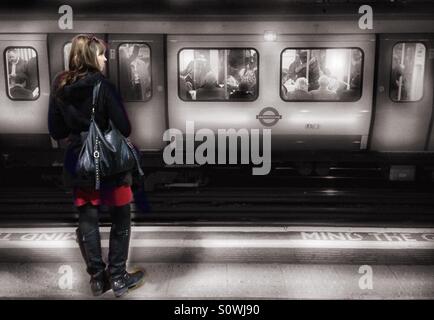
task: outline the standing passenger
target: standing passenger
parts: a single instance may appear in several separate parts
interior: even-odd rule
[[[128,273],[126,268],[131,230],[130,203],[132,199],[132,175],[130,171],[102,178],[100,192],[94,189],[95,181],[93,176],[77,174],[76,170],[77,162],[82,145],[81,134],[89,130],[91,114],[92,95],[94,84],[101,80],[100,92],[95,114],[95,120],[102,131],[108,129],[109,119],[126,138],[131,134],[130,124],[122,102],[113,85],[101,74],[105,66],[105,45],[101,39],[84,35],[79,35],[73,38],[69,61],[69,70],[62,73],[54,79],[50,99],[48,121],[50,135],[55,139],[62,139],[68,137],[70,142],[66,152],[64,164],[64,175],[65,183],[73,188],[74,203],[79,212],[79,226],[77,230],[77,239],[89,273],[91,277],[90,281],[91,289],[94,295],[99,295],[112,288],[116,297],[120,297],[130,289],[139,286],[143,280],[144,271]],[[102,257],[98,217],[98,205],[106,205],[112,207],[111,215],[112,221],[109,244],[108,269]]]
[[[37,60],[36,56],[33,57],[28,60],[27,65],[28,84],[27,89],[28,89],[33,92],[34,90],[38,88]]]
[[[128,49],[125,45],[119,46],[119,78],[120,90],[123,99],[129,101],[133,100],[133,94],[132,90],[130,62]]]
[[[8,69],[9,83],[12,83],[16,77],[19,77],[20,79],[24,78],[27,85],[28,80],[27,67],[27,62],[21,58],[20,57],[16,49],[10,49],[12,50],[8,50],[7,57],[8,55]]]
[[[139,57],[139,46],[135,45],[133,48],[133,52],[130,58],[130,62],[129,66],[130,70],[130,77],[131,75],[130,81],[132,88],[133,100],[143,100],[144,94],[142,86],[141,71],[145,68],[144,63]]]

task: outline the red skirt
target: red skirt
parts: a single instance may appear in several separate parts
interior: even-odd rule
[[[126,185],[113,188],[97,190],[89,188],[83,188],[77,187],[73,189],[74,203],[76,207],[81,206],[87,203],[91,203],[92,205],[121,206],[125,205],[131,202],[133,197],[131,187]]]

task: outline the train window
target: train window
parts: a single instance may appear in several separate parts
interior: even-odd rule
[[[180,50],[178,58],[178,93],[180,98],[186,101],[190,100],[201,101],[252,101],[256,99],[258,95],[258,54],[255,49],[245,48],[235,49],[184,49]]]
[[[151,55],[150,48],[146,43],[123,43],[118,47],[119,57],[119,84],[121,95],[125,101],[146,101],[150,99],[152,94],[151,75],[151,63],[150,59]]]
[[[63,50],[64,64],[64,68],[65,70],[69,70],[69,57],[71,49],[72,42],[68,42],[64,45]]]
[[[293,49],[289,48],[282,51],[281,58],[281,96],[284,101],[355,101],[361,98],[362,89],[363,51],[358,48],[347,48]]]
[[[396,102],[408,102],[417,101],[421,99],[423,95],[424,76],[426,48],[423,43],[407,42],[396,43],[393,48],[392,55],[392,65],[390,87],[390,98]]]
[[[7,75],[7,80],[6,82],[8,97],[13,100],[36,100],[39,96],[39,83],[37,54],[35,49],[28,47],[9,47],[4,51],[5,56]]]

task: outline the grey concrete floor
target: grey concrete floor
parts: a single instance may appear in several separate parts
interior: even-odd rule
[[[137,266],[144,267],[146,271],[146,280],[144,284],[121,299],[434,299],[434,265],[413,266],[409,265],[379,265],[363,266],[359,265],[309,264],[224,263],[135,263],[130,268]],[[49,299],[113,299],[112,291],[96,298],[91,295],[88,283],[89,279],[82,262],[66,263],[0,263],[0,297],[8,299],[12,298]]]
[[[434,228],[372,228],[305,226],[252,227],[240,226],[227,227],[223,226],[211,227],[144,226],[133,228],[129,259],[130,268],[137,266],[145,268],[146,276],[144,285],[129,293],[124,299],[434,299]],[[75,237],[74,228],[0,228],[0,299],[94,299],[90,292],[89,279]],[[107,257],[109,229],[105,227],[101,229],[103,254]],[[109,299],[115,298],[111,291],[96,299]]]

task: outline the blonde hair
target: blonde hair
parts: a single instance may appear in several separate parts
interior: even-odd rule
[[[98,60],[98,54],[104,53],[106,49],[106,45],[104,41],[94,36],[90,36],[81,34],[76,36],[72,40],[71,49],[69,57],[69,70],[64,72],[61,77],[58,89],[62,89],[65,85],[73,83],[79,79],[83,78],[88,72],[100,72]]]

